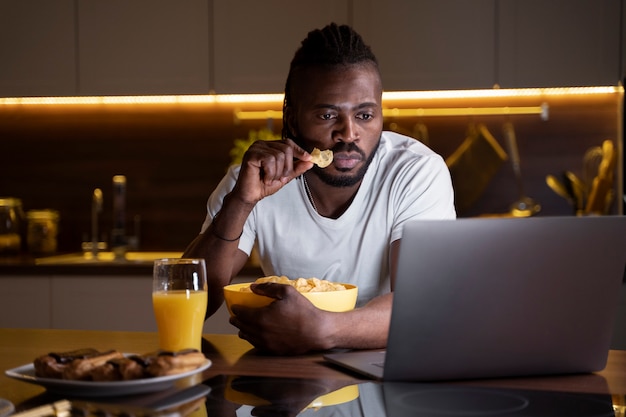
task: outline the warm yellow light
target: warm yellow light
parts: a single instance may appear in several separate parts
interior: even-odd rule
[[[216,102],[221,103],[277,103],[282,105],[284,98],[284,94],[240,94],[236,95],[216,95]]]
[[[65,97],[18,97],[0,98],[0,106],[29,105],[91,105],[114,104],[175,104],[179,103],[192,104],[208,104],[215,103],[236,104],[257,103],[282,105],[284,94],[275,94],[232,94],[220,95],[216,94],[200,95],[172,95],[150,96],[87,96]],[[623,93],[623,86],[607,86],[605,87],[575,87],[553,88],[502,89],[466,90],[416,91],[391,91],[383,93],[383,100],[418,100],[441,99],[474,98],[532,97],[542,98],[552,96]]]
[[[262,103],[266,104],[275,103],[282,104],[283,100],[283,94],[248,94],[226,95],[175,95],[153,96],[86,96],[64,97],[26,97],[0,98],[0,105],[90,105],[113,104],[201,104],[224,103],[231,104]]]
[[[401,108],[383,109],[383,116],[388,117],[409,117],[432,116],[457,116],[462,115],[467,116],[490,115],[541,115],[542,119],[547,120],[548,116],[548,105],[544,104],[541,106],[529,106],[511,107],[507,106],[497,107],[486,107],[432,108]]]
[[[235,111],[235,118],[239,120],[257,120],[278,119],[282,119],[283,111],[265,110],[267,111]]]
[[[540,88],[504,89],[499,88],[479,90],[452,90],[430,91],[409,91],[383,92],[383,100],[416,100],[439,99],[478,98],[495,98],[518,97],[535,97],[539,98],[552,96],[575,95],[583,95],[604,94],[621,93],[624,91],[622,86],[600,86],[596,87],[574,87]]]
[[[396,118],[403,117],[453,116],[506,115],[540,115],[543,120],[547,120],[549,108],[545,102],[542,106],[525,106],[513,107],[509,106],[495,107],[461,107],[439,108],[386,108],[382,110],[383,116]],[[282,119],[282,111],[266,110],[268,111],[235,111],[235,118],[240,121],[245,120],[255,120]]]

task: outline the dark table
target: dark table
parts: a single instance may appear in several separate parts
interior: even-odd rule
[[[321,354],[282,357],[262,355],[256,352],[251,345],[234,335],[204,335],[203,352],[212,362],[212,366],[175,389],[188,389],[201,383],[211,392],[206,398],[208,415],[232,415],[240,405],[224,398],[224,394],[234,382],[256,394],[251,398],[280,396],[269,400],[300,410],[316,398],[348,389],[356,385],[362,390],[358,402],[369,402],[365,406],[361,403],[357,408],[384,409],[382,390],[389,388],[407,388],[406,384],[379,384],[342,371],[324,362]],[[18,411],[60,400],[57,395],[49,393],[42,387],[9,378],[3,371],[33,362],[34,357],[53,351],[67,351],[89,346],[101,350],[116,349],[123,352],[146,353],[157,349],[157,334],[146,332],[122,332],[36,329],[0,329],[0,396],[14,403]],[[623,413],[626,393],[626,351],[612,350],[606,368],[599,373],[576,375],[479,380],[448,383],[409,385],[413,387],[445,389],[447,393],[459,391],[502,396],[504,392],[508,398],[517,398],[521,392],[544,398],[549,392],[561,399],[565,394],[596,403],[609,401]],[[117,398],[106,400],[118,402],[125,400]],[[131,401],[142,403],[135,395]],[[393,395],[387,392],[387,399]]]

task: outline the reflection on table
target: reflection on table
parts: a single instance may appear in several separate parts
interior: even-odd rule
[[[603,416],[624,416],[623,396],[550,391],[523,390],[438,384],[362,382],[355,384],[331,380],[218,375],[194,386],[160,393],[105,400],[76,399],[72,400],[57,400],[52,406],[28,411],[15,417],[61,417],[71,415],[90,416],[162,417],[310,416],[323,417],[332,416],[375,417],[488,415],[509,416],[565,416],[580,417]]]
[[[475,415],[558,416],[625,415],[626,373],[626,351],[611,351],[607,368],[596,374],[481,380],[430,384],[410,383],[378,383],[343,372],[325,363],[321,354],[286,357],[265,356],[258,353],[246,342],[233,335],[205,335],[203,353],[213,362],[210,368],[191,377],[182,379],[169,389],[140,395],[92,398],[54,395],[41,386],[8,378],[3,371],[30,363],[36,356],[53,351],[65,351],[83,347],[141,353],[153,350],[157,342],[157,333],[73,331],[63,330],[0,329],[0,395],[14,403],[19,412],[69,399],[75,407],[91,410],[102,408],[126,411],[127,417],[141,414],[146,417],[175,413],[171,417],[258,416],[374,416],[465,415],[469,412]],[[119,414],[108,412],[111,417]]]

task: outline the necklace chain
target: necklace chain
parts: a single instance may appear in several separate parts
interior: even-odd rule
[[[312,205],[312,206],[316,213],[319,213],[317,208],[313,197],[308,185],[308,183],[304,174],[303,173],[302,177],[305,190],[308,198]]]

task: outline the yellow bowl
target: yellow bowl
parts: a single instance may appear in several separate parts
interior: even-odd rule
[[[358,293],[358,289],[355,285],[349,284],[343,284],[346,288],[346,290],[319,292],[305,292],[301,294],[308,299],[317,307],[323,310],[337,312],[342,312],[351,310],[355,308]],[[241,289],[250,286],[251,283],[241,283],[237,284],[232,284],[224,287],[224,296],[227,307],[232,316],[231,305],[242,305],[256,308],[265,306],[270,304],[273,300],[272,298],[258,295],[249,291],[241,291]]]

